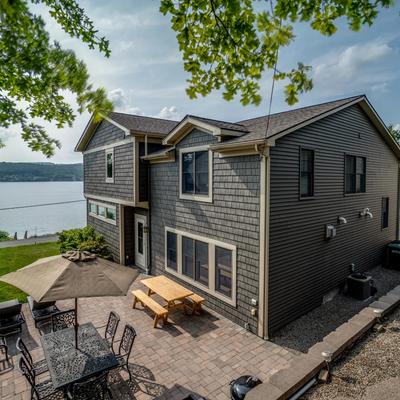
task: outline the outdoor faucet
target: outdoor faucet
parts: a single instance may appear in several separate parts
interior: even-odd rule
[[[369,208],[365,208],[365,209],[361,211],[359,215],[361,216],[359,217],[368,217],[372,219],[373,218],[373,214],[371,213]]]

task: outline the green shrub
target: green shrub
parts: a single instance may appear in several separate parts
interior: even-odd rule
[[[7,241],[12,239],[9,236],[8,232],[4,231],[1,231],[0,229],[0,242],[3,241]]]
[[[101,257],[112,260],[112,255],[105,242],[103,235],[97,233],[93,227],[89,226],[83,228],[67,230],[62,231],[59,235],[60,252],[64,253],[68,251],[73,250],[87,251],[96,254]]]

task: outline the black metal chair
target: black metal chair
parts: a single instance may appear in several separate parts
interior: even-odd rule
[[[123,369],[125,368],[129,375],[129,380],[132,380],[132,376],[129,367],[129,360],[134,341],[137,335],[135,329],[130,325],[126,323],[124,330],[119,346],[118,353],[115,354],[120,365],[115,368]]]
[[[35,373],[35,375],[39,375],[44,373],[48,371],[48,366],[46,360],[44,359],[38,361],[34,361],[28,349],[25,344],[21,338],[18,338],[16,343],[16,347],[21,353],[25,360],[29,365],[31,368]]]
[[[8,348],[8,347],[6,339],[4,336],[0,336],[0,350],[4,351],[7,363],[8,361],[9,363]]]
[[[112,311],[111,311],[109,315],[108,321],[105,329],[105,333],[104,336],[110,348],[114,351],[113,349],[113,345],[118,326],[120,321],[120,317],[119,316],[116,312]]]
[[[22,330],[22,324],[25,323],[25,319],[21,310],[22,304],[17,300],[15,299],[0,303],[0,335],[4,336],[13,334],[14,333],[20,333]]]
[[[33,318],[35,323],[35,327],[38,328],[39,324],[43,325],[51,323],[51,318],[53,314],[60,312],[56,305],[56,301],[48,302],[37,302],[30,296],[28,296],[27,301]]]
[[[19,361],[19,368],[21,372],[27,380],[31,388],[31,399],[40,400],[58,400],[64,399],[64,392],[55,389],[50,379],[37,384],[36,381],[36,376],[34,371],[25,360],[22,356]]]
[[[66,311],[62,311],[52,315],[51,319],[52,323],[52,328],[53,332],[72,327],[76,324],[75,323],[76,319],[75,310],[70,310]]]
[[[93,377],[83,382],[73,384],[67,393],[67,398],[73,400],[103,400],[108,398],[112,399],[111,391],[108,386],[108,370],[98,375]]]

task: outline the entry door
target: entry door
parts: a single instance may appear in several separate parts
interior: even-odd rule
[[[147,236],[145,232],[146,221],[146,217],[142,215],[135,214],[135,264],[140,267],[144,268],[146,267],[147,249]]]

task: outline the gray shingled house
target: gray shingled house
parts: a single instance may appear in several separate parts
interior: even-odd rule
[[[206,297],[208,306],[262,337],[267,337],[284,325],[321,304],[329,293],[343,283],[353,263],[359,272],[381,264],[385,244],[398,237],[399,160],[400,149],[365,96],[359,96],[233,123],[189,115],[178,122],[112,112],[100,122],[89,121],[75,149],[84,155],[84,193],[87,200],[88,222],[106,237],[116,261],[128,265],[134,265],[154,274],[166,274]]]

